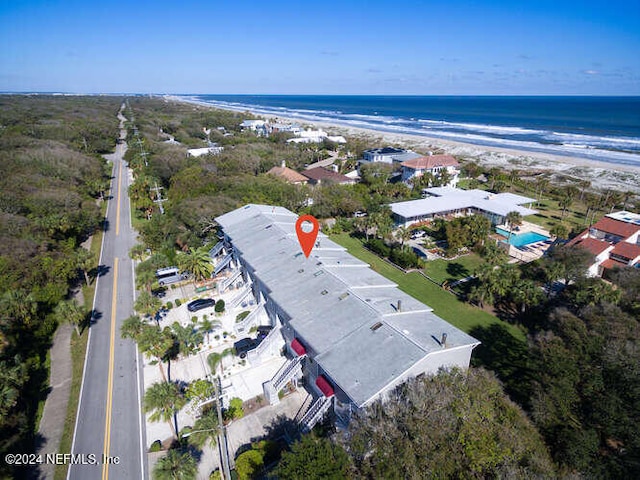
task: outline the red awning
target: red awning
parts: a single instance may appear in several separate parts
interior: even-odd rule
[[[319,375],[317,378],[315,383],[324,395],[326,397],[330,397],[334,395],[334,390],[330,383],[327,380],[323,375]]]
[[[306,349],[295,337],[291,343],[291,347],[295,353],[299,356],[305,355],[307,352],[306,353]]]

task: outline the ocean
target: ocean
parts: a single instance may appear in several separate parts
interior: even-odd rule
[[[203,102],[226,109],[272,115],[310,121],[318,121],[387,132],[412,134],[463,142],[478,145],[502,147],[596,160],[622,165],[640,166],[640,97],[519,96],[366,96],[270,95],[182,95],[185,99]]]

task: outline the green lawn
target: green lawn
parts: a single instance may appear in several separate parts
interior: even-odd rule
[[[436,259],[438,260],[427,261],[424,270],[426,275],[441,284],[445,281],[449,283],[469,276],[474,274],[484,261],[475,253],[469,254],[452,260]]]
[[[505,327],[512,335],[520,340],[525,340],[525,333],[514,325],[509,324],[486,312],[461,301],[455,296],[425,278],[417,272],[413,272],[406,274],[385,262],[379,257],[363,248],[361,241],[346,234],[331,235],[332,240],[346,248],[354,256],[366,262],[377,272],[396,283],[401,290],[433,308],[436,314],[465,332],[470,332],[475,326],[482,326],[486,327],[495,324]]]

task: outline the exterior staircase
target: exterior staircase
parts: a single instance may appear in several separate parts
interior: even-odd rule
[[[333,402],[333,397],[327,397],[321,396],[315,401],[301,419],[300,423],[300,427],[303,432],[310,432],[317,423],[322,420],[327,411],[329,410]]]
[[[231,261],[233,257],[233,253],[229,253],[217,264],[214,270],[214,276],[220,273]]]
[[[272,379],[263,383],[263,389],[265,397],[271,405],[275,405],[279,403],[278,392],[288,383],[294,378],[302,373],[302,362],[306,355],[296,357],[286,362],[275,374]]]
[[[212,258],[213,259],[217,254],[221,252],[224,247],[224,242],[218,242],[214,247],[210,249],[209,254],[210,258]]]

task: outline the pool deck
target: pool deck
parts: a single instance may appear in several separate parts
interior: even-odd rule
[[[509,245],[508,255],[517,260],[527,263],[535,260],[543,256],[544,254],[552,244],[551,235],[548,231],[538,225],[524,221],[517,230],[512,231],[513,234],[521,234],[529,232],[534,232],[550,238],[519,247]],[[497,225],[496,228],[509,232],[510,228],[506,225]]]

